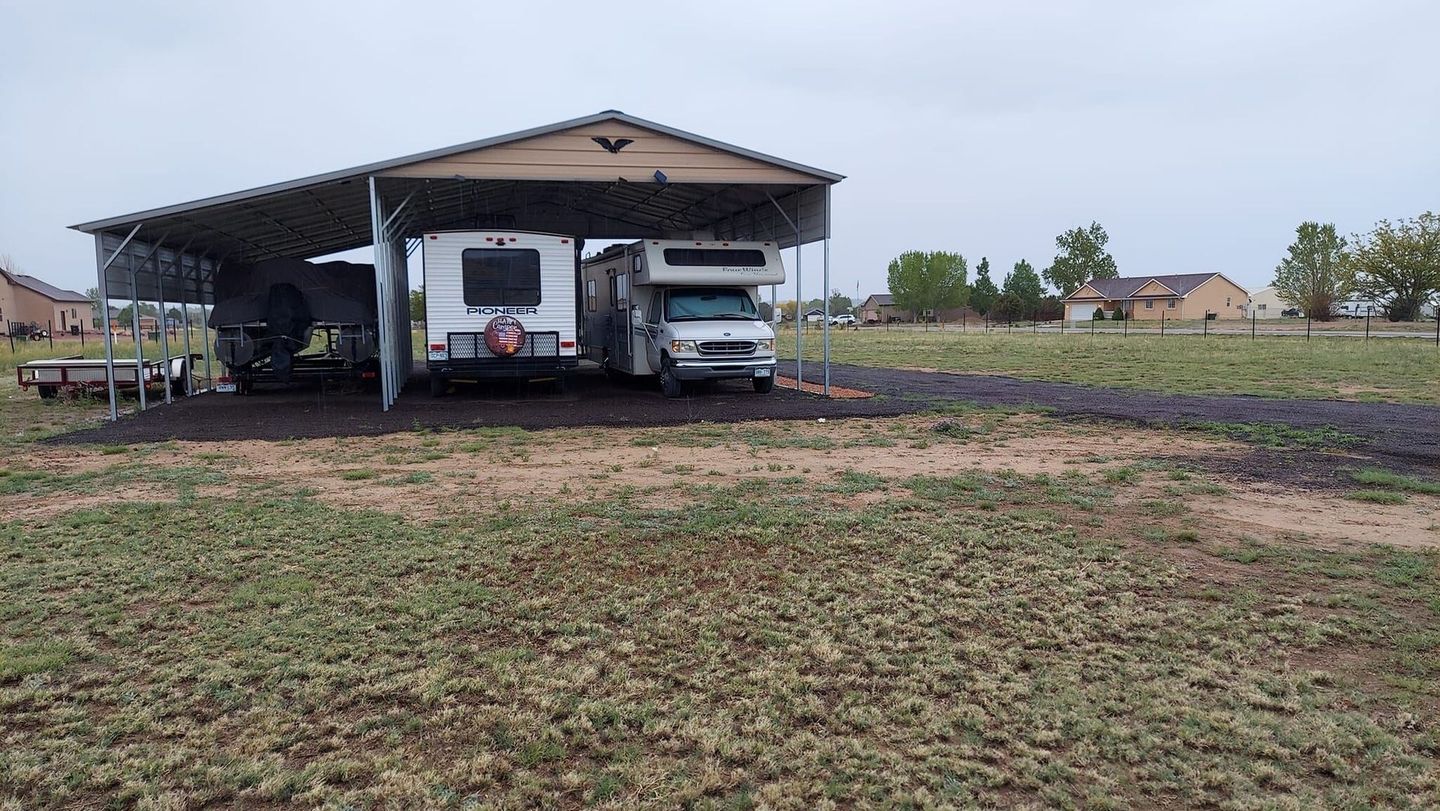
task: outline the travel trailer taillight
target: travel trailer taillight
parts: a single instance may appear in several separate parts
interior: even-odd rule
[[[560,344],[561,348],[575,348],[575,341],[570,341],[561,341]]]
[[[369,380],[377,378],[377,373],[373,371],[366,371],[361,373],[361,379]]]
[[[446,349],[446,343],[431,343],[428,347],[432,350],[442,350]]]

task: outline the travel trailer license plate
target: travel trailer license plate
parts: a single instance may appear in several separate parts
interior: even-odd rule
[[[771,370],[768,368],[758,368],[754,370],[754,377],[759,378],[771,377]]]
[[[236,384],[232,382],[223,382],[221,383],[217,383],[215,387],[216,392],[221,393],[234,393],[236,390]]]

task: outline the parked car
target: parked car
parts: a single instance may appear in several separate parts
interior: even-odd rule
[[[833,325],[848,326],[856,323],[856,319],[854,315],[846,313],[833,316],[830,320],[830,324]]]
[[[1301,316],[1301,312],[1299,308],[1290,308],[1281,311],[1281,316],[1287,318],[1298,318]]]

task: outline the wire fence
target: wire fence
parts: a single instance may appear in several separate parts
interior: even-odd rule
[[[1260,318],[1256,314],[1240,319],[1222,319],[1207,311],[1205,319],[1173,319],[1163,312],[1159,318],[1130,317],[1122,319],[1060,320],[992,320],[986,317],[963,317],[957,321],[888,322],[877,324],[831,325],[831,331],[862,332],[954,332],[996,335],[1030,334],[1149,336],[1247,337],[1252,340],[1267,338],[1304,339],[1334,338],[1367,341],[1373,339],[1404,339],[1429,341],[1440,349],[1440,319],[1414,322],[1390,322],[1369,313],[1363,316],[1322,321],[1298,317]],[[820,334],[825,326],[821,323],[803,322],[799,325],[807,336]]]

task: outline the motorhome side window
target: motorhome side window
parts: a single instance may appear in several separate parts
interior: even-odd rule
[[[734,249],[678,248],[668,248],[663,251],[665,261],[669,266],[740,267],[765,267],[766,261],[763,252],[759,250]]]
[[[467,249],[462,252],[461,260],[463,298],[465,305],[473,307],[486,306],[534,306],[540,304],[540,255],[536,249],[507,249]]]
[[[586,281],[586,292],[587,310],[590,312],[597,312],[597,288],[595,279],[591,279]]]

